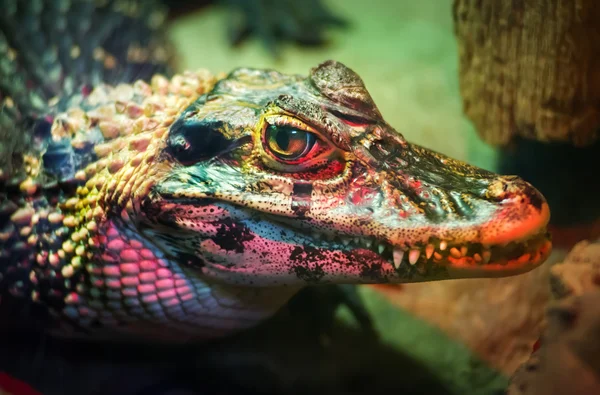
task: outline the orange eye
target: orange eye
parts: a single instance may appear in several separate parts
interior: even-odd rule
[[[283,161],[297,161],[309,154],[315,145],[317,138],[314,133],[286,126],[268,125],[265,138],[268,148],[275,157]]]

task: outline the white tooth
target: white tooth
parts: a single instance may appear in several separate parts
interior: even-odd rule
[[[367,238],[363,240],[364,244],[367,248],[371,248],[373,240],[369,238]]]
[[[455,258],[457,258],[457,259],[462,257],[462,256],[461,252],[456,248],[454,247],[450,249],[450,255]]]
[[[483,263],[485,264],[489,263],[489,262],[491,258],[491,251],[487,250],[484,250],[482,253]]]
[[[409,254],[409,261],[411,265],[415,265],[418,260],[420,256],[420,250],[416,249],[412,249]]]
[[[393,252],[394,267],[398,268],[400,267],[405,251],[399,248],[395,248]]]
[[[542,244],[541,251],[543,251],[545,253],[552,248],[552,243],[550,241],[546,240],[543,245]]]
[[[350,238],[346,237],[341,237],[341,240],[344,245],[347,246],[350,244],[351,240]]]
[[[439,247],[440,251],[444,251],[447,247],[447,242],[445,241],[441,241]]]
[[[428,244],[426,247],[425,251],[427,259],[430,259],[433,254],[435,248],[432,244]]]
[[[516,260],[520,264],[525,264],[530,261],[531,257],[531,254],[527,253],[525,254],[524,254]]]
[[[382,254],[383,253],[385,249],[385,245],[384,244],[380,244],[378,247],[379,254]]]
[[[356,245],[360,245],[361,241],[361,239],[357,236],[353,238],[353,240]]]

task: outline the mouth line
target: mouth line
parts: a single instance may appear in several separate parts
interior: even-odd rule
[[[344,250],[349,250],[363,249],[373,252],[392,265],[397,269],[402,265],[414,266],[420,264],[425,264],[430,261],[437,264],[451,264],[463,266],[500,265],[500,266],[533,263],[537,262],[550,251],[551,245],[549,234],[544,230],[526,240],[510,242],[502,245],[485,245],[481,243],[450,243],[446,241],[432,238],[427,244],[407,247],[398,247],[383,241],[379,241],[366,237],[324,236],[329,244],[325,243],[325,248],[343,247]]]
[[[456,242],[432,237],[425,243],[405,244],[401,246],[393,244],[373,236],[338,234],[326,230],[320,231],[296,225],[290,221],[262,213],[263,219],[283,227],[305,239],[305,243],[317,248],[349,252],[347,251],[365,250],[374,254],[382,260],[387,262],[397,270],[408,267],[416,267],[429,264],[454,266],[460,268],[501,269],[505,267],[524,266],[528,264],[535,264],[546,258],[552,247],[550,235],[544,226],[537,232],[525,238],[499,244],[487,244],[476,242]]]
[[[365,250],[372,252],[398,269],[402,266],[415,266],[432,262],[441,265],[445,264],[465,267],[472,266],[484,267],[489,266],[501,267],[505,266],[524,265],[538,262],[548,254],[551,249],[551,238],[545,227],[541,228],[538,232],[526,238],[500,244],[487,244],[475,242],[460,243],[440,239],[436,237],[431,237],[428,242],[411,245],[398,246],[372,236],[335,234],[330,232],[322,232],[294,226],[284,221],[276,220],[275,222],[304,237],[311,244],[317,248],[346,251]]]

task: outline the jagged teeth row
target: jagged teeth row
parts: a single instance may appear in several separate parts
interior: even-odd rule
[[[437,250],[433,243],[428,244],[423,248],[418,248],[404,249],[400,247],[393,247],[392,255],[393,263],[396,268],[400,266],[405,255],[407,253],[408,262],[412,265],[416,264],[423,253],[428,261],[432,257],[436,260],[440,260],[444,257],[439,253],[447,250],[448,246],[447,241],[440,241]],[[312,237],[318,240],[324,239],[328,241],[340,243],[346,246],[350,246],[369,249],[381,255],[391,246],[386,243],[379,243],[372,238],[367,237],[349,236],[343,236],[326,233],[313,232]],[[453,247],[449,250],[449,254],[455,258],[460,258],[468,254],[468,249],[465,245],[459,248]],[[491,256],[491,251],[485,248],[481,254],[477,253],[472,257],[478,262],[489,263]]]
[[[415,265],[423,255],[426,260],[442,261],[445,254],[457,259],[470,256],[476,263],[486,264],[491,261],[492,253],[489,247],[483,246],[481,252],[475,253],[471,256],[469,254],[469,248],[466,246],[452,247],[448,250],[447,242],[442,241],[437,248],[434,244],[430,243],[423,248],[419,247],[406,249],[399,247],[393,247],[392,260],[395,267],[399,268],[405,258],[410,265]],[[379,244],[377,251],[382,256],[387,247],[383,244]],[[443,256],[441,253],[447,250]]]
[[[416,264],[423,253],[424,257],[428,260],[432,258],[436,261],[440,261],[444,258],[440,252],[446,251],[448,247],[447,242],[441,241],[437,250],[434,244],[428,244],[423,248],[414,248],[407,250],[397,247],[394,248],[393,255],[394,266],[399,267],[406,252],[408,252],[408,262],[412,265]],[[485,247],[481,253],[475,253],[472,257],[477,262],[487,264],[491,259],[492,253],[490,249]],[[469,252],[467,246],[463,246],[459,247],[452,247],[448,252],[451,257],[458,259],[467,256]]]
[[[414,265],[418,262],[422,255],[428,260],[441,261],[446,256],[450,256],[456,259],[468,256],[478,263],[483,264],[489,263],[492,257],[491,246],[485,245],[481,245],[481,251],[473,254],[469,256],[469,247],[465,245],[461,246],[448,246],[447,241],[434,241],[429,243],[423,247],[417,247],[409,248],[395,247],[387,243],[380,243],[376,239],[367,237],[333,235],[328,233],[320,233],[314,232],[312,236],[316,239],[324,239],[336,243],[340,243],[345,246],[349,246],[368,249],[383,256],[388,251],[386,255],[397,269],[405,258],[410,265]],[[391,249],[391,257],[388,255]]]
[[[329,233],[325,233],[313,232],[312,235],[313,238],[319,240],[325,240],[333,242],[341,243],[345,246],[352,246],[365,248],[370,249],[373,245],[373,239],[366,237],[365,238],[357,236],[346,236],[334,235]]]

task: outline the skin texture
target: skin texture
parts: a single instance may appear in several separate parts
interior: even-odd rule
[[[254,325],[271,315],[301,287],[323,284],[398,283],[469,277],[489,277],[513,275],[530,270],[543,262],[552,248],[545,230],[550,211],[541,193],[517,177],[497,175],[409,143],[383,119],[359,76],[340,62],[328,61],[311,70],[307,77],[285,75],[271,70],[238,69],[222,79],[200,72],[175,76],[171,81],[156,75],[150,83],[96,88],[80,108],[74,108],[53,120],[52,140],[39,160],[30,159],[29,175],[14,193],[3,195],[2,212],[10,221],[4,225],[0,246],[2,251],[0,291],[14,300],[48,307],[59,330],[106,336],[131,335],[172,340],[222,336]],[[65,161],[48,161],[55,152],[69,156],[79,167],[70,172],[59,165]],[[53,174],[57,182],[46,186],[43,175]]]

